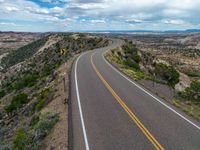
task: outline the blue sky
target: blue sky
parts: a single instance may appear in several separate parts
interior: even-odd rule
[[[24,31],[35,32],[58,31],[72,31],[95,30],[167,30],[196,28],[200,28],[200,0],[0,0],[0,31]]]

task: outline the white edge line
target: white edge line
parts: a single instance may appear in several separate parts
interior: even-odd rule
[[[77,79],[77,64],[80,58],[81,57],[91,51],[88,51],[88,52],[81,54],[77,59],[75,65],[75,81],[76,89],[76,93],[78,104],[80,116],[82,128],[84,137],[85,147],[86,150],[90,150],[89,147],[87,135],[84,122],[82,110],[80,99],[78,84]]]
[[[123,74],[118,70],[105,59],[104,54],[108,52],[110,50],[108,50],[104,52],[103,51],[102,56],[103,58],[106,63],[114,70],[124,78],[133,84],[141,90],[153,98],[158,102],[160,103],[167,108],[176,114],[189,123],[195,127],[199,130],[200,130],[200,127],[185,117],[172,108],[168,105],[157,98],[153,95],[137,84],[130,79],[126,76]]]

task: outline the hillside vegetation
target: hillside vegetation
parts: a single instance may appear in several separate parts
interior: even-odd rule
[[[48,38],[49,37],[44,37],[46,38],[43,38],[33,42],[30,44],[24,46],[15,51],[10,52],[6,57],[3,57],[2,62],[1,61],[3,67],[6,68],[7,68],[20,62],[24,61],[24,60],[29,58],[34,54],[36,53],[39,48],[45,44]]]
[[[61,76],[58,72],[60,66],[69,61],[77,54],[84,51],[108,45],[108,41],[104,39],[83,34],[67,34],[53,34],[38,40],[10,53],[3,59],[2,63],[5,67],[0,77],[0,149],[16,149],[20,150],[31,149],[36,150],[41,149],[45,149],[46,146],[43,141],[48,135],[56,123],[60,121],[60,113],[56,113],[60,110],[48,112],[46,108],[53,100],[59,97],[58,93],[62,93],[61,97],[63,98],[63,102],[67,100],[66,94],[69,91],[58,91],[63,85],[63,76],[69,76],[66,74]],[[65,117],[65,121],[67,122],[67,118]]]

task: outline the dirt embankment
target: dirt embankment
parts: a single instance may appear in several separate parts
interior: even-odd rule
[[[47,150],[54,150],[52,149],[59,150],[67,150],[68,148],[68,108],[69,88],[69,75],[71,71],[71,66],[75,57],[73,57],[66,63],[62,65],[61,66],[57,71],[59,77],[58,78],[58,82],[55,87],[56,90],[54,98],[42,111],[45,112],[54,112],[59,114],[60,118],[58,122],[54,127],[52,131],[46,138],[44,141]]]

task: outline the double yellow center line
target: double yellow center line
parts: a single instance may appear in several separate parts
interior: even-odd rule
[[[164,150],[164,148],[162,146],[154,137],[140,121],[128,107],[123,101],[116,93],[111,87],[108,83],[103,77],[100,73],[97,68],[94,64],[93,62],[93,58],[94,52],[93,55],[91,57],[91,63],[93,68],[100,79],[113,96],[118,102],[127,113],[135,124],[136,124],[143,133],[153,145],[154,146],[156,150]]]

